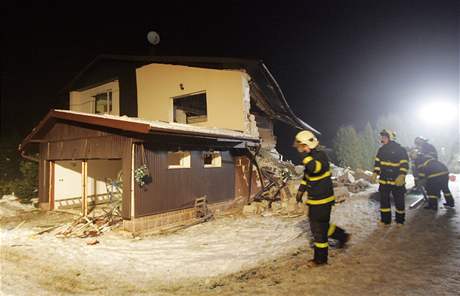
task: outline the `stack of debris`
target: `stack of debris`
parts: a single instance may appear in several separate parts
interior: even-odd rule
[[[285,215],[291,215],[304,211],[297,204],[291,186],[292,180],[297,179],[302,176],[297,173],[294,165],[289,161],[283,161],[281,155],[274,149],[267,149],[261,148],[256,157],[256,161],[258,169],[264,180],[263,190],[258,193],[251,204],[245,206],[243,210],[243,214],[249,214],[266,215],[270,212]]]
[[[298,178],[295,170],[295,166],[290,162],[282,160],[282,156],[274,149],[261,149],[256,157],[256,161],[258,165],[260,174],[261,174],[264,181],[263,189],[255,198],[256,201],[266,200],[269,201],[269,207],[271,207],[271,203],[285,199],[291,198],[291,192],[287,185],[289,180]]]
[[[58,227],[56,234],[56,237],[63,238],[76,237],[83,238],[92,237],[96,237],[107,231],[108,231],[120,224],[122,221],[121,215],[118,205],[108,210],[102,209],[104,213],[100,215],[86,216],[79,217],[72,222]]]
[[[342,168],[332,165],[332,177],[334,185],[334,191],[338,202],[343,201],[350,196],[350,193],[357,193],[361,192],[365,190],[371,186],[371,182],[372,172],[359,169],[354,171],[349,168]]]

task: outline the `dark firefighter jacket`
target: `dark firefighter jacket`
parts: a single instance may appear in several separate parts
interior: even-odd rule
[[[379,183],[385,185],[395,185],[394,181],[395,181],[398,176],[402,174],[405,175],[408,173],[409,165],[409,159],[406,150],[399,144],[391,140],[389,143],[382,146],[378,151],[375,161],[374,168],[374,172],[380,175]]]
[[[420,153],[424,155],[425,156],[436,159],[438,158],[438,154],[436,149],[432,144],[425,142],[420,146]]]
[[[423,156],[416,159],[415,163],[417,170],[417,174],[416,178],[420,180],[420,179],[425,180],[431,180],[437,177],[447,175],[449,174],[448,168],[441,162],[435,159]]]
[[[302,160],[305,167],[304,174],[299,190],[302,192],[307,191],[308,197],[306,204],[313,205],[333,204],[335,200],[331,175],[330,163],[326,154],[324,151],[314,149]]]

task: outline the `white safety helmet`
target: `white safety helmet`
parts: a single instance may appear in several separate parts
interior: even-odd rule
[[[310,131],[305,130],[298,133],[297,134],[295,138],[296,143],[299,144],[303,144],[307,146],[308,148],[312,149],[316,148],[319,144],[319,142],[315,135]]]

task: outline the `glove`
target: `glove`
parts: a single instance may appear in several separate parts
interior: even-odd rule
[[[298,203],[302,203],[302,197],[304,193],[305,192],[299,191],[298,190],[296,197],[297,204]]]
[[[371,183],[375,184],[376,183],[377,183],[378,174],[377,173],[373,173],[373,175],[371,177]]]
[[[405,178],[406,176],[402,174],[398,176],[395,181],[395,185],[398,186],[403,186],[405,183]]]

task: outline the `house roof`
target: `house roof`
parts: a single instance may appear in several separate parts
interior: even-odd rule
[[[250,91],[251,97],[258,108],[271,118],[278,120],[298,129],[307,129],[319,134],[321,133],[315,129],[294,114],[287,102],[282,90],[273,76],[261,60],[215,57],[196,57],[174,56],[143,56],[121,55],[105,55],[98,56],[81,70],[65,89],[66,91],[71,90],[84,75],[88,71],[102,61],[107,60],[126,62],[130,62],[141,65],[151,63],[156,63],[178,65],[216,69],[226,69],[243,70],[248,73],[251,78],[250,85]]]
[[[18,150],[24,151],[28,145],[36,139],[40,137],[40,133],[55,120],[61,120],[109,128],[141,134],[151,134],[157,133],[181,136],[190,136],[206,138],[216,138],[230,140],[234,140],[250,142],[259,142],[259,138],[229,129],[203,127],[177,123],[173,123],[155,120],[146,120],[124,116],[105,115],[84,113],[66,110],[51,110],[23,141]]]

